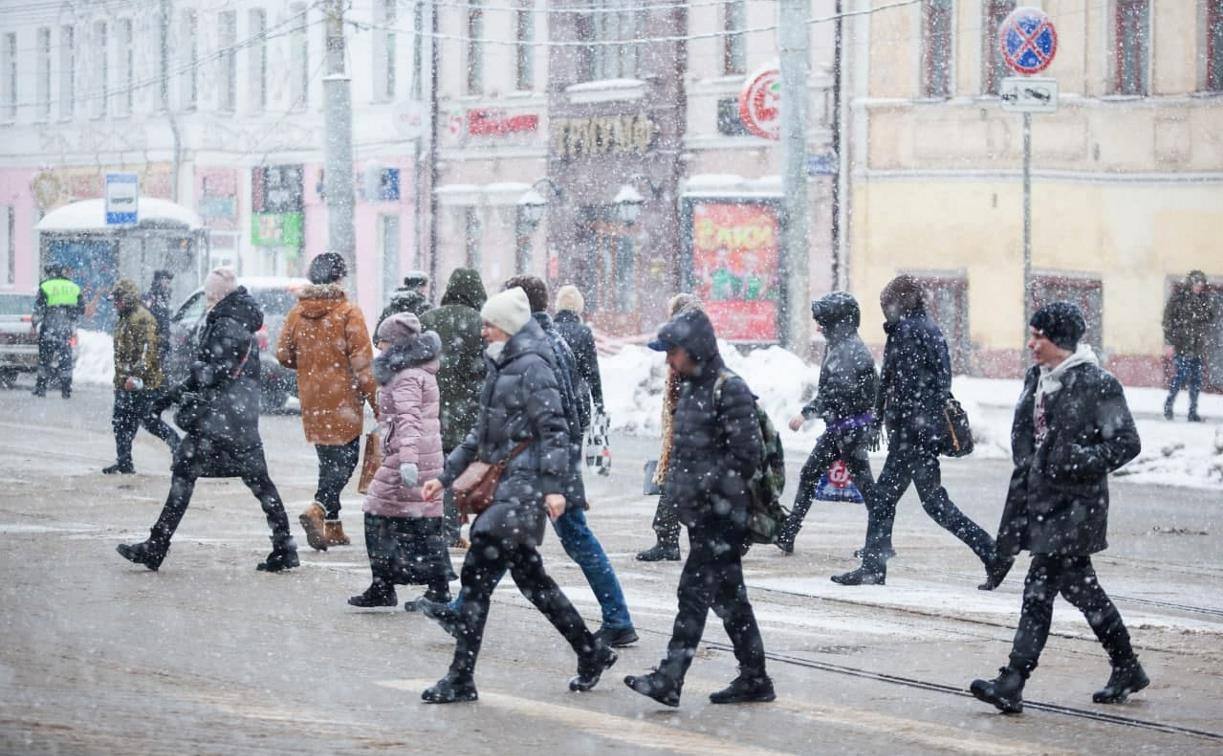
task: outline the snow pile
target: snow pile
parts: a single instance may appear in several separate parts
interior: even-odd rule
[[[114,377],[113,339],[108,333],[81,329],[77,331],[78,345],[78,353],[73,373],[74,383],[103,385],[112,386]]]

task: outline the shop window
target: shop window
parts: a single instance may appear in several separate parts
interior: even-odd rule
[[[728,0],[725,4],[723,10],[723,30],[727,34],[722,38],[723,50],[723,73],[727,75],[746,74],[746,36],[744,32],[746,25],[746,0]]]
[[[924,0],[921,5],[922,33],[922,54],[921,58],[922,72],[922,96],[929,98],[945,98],[950,97],[953,49],[953,38],[952,34],[953,12],[952,0]]]
[[[1223,91],[1223,0],[1205,0],[1204,29],[1206,37],[1205,42],[1205,70],[1204,83],[1206,91],[1217,92]]]
[[[1016,6],[1015,0],[985,0],[982,15],[983,21],[981,30],[982,94],[991,95],[999,95],[1002,78],[1009,76],[1010,72],[1004,61],[999,40],[999,27]]]
[[[637,311],[637,284],[635,246],[628,227],[616,218],[614,210],[611,206],[586,206],[581,209],[579,240],[580,257],[577,274],[579,286],[587,296],[587,309],[605,314],[631,314]]]
[[[266,38],[267,22],[266,11],[262,9],[254,9],[249,12],[248,19],[250,44],[248,53],[250,81],[249,90],[249,108],[254,112],[261,112],[266,108],[267,100],[268,51]]]
[[[938,325],[947,343],[953,374],[964,374],[970,369],[972,349],[971,345],[967,291],[968,285],[967,278],[962,275],[915,275],[916,280],[923,286],[926,298],[927,313]]]
[[[1145,95],[1149,93],[1150,17],[1150,0],[1114,0],[1114,30],[1112,50],[1114,62],[1113,93],[1120,95]]]
[[[1098,351],[1103,348],[1102,335],[1103,300],[1102,295],[1102,283],[1099,278],[1086,276],[1082,277],[1057,274],[1033,274],[1031,296],[1029,303],[1030,312],[1034,312],[1039,307],[1054,301],[1068,301],[1077,305],[1082,312],[1087,325],[1087,330],[1083,340]]]
[[[730,136],[738,136],[751,134],[743,123],[740,115],[738,98],[727,98],[717,101],[717,129],[719,134]]]

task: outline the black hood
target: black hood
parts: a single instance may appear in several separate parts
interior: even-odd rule
[[[692,310],[681,313],[660,328],[656,342],[666,347],[682,347],[694,361],[704,365],[720,360],[716,335],[713,327],[706,314],[700,310]]]
[[[812,317],[823,329],[826,337],[830,339],[844,338],[854,334],[860,323],[860,308],[855,298],[846,291],[834,291],[812,302]]]
[[[444,294],[441,300],[441,305],[461,304],[479,310],[483,305],[487,297],[480,275],[476,270],[468,268],[458,268],[451,274]]]
[[[206,320],[210,324],[221,318],[228,318],[236,321],[252,333],[257,332],[263,325],[263,314],[257,303],[243,287],[239,286],[236,290],[225,297],[210,310]]]
[[[426,364],[439,358],[442,346],[439,335],[433,331],[426,331],[418,337],[393,345],[373,360],[373,370],[375,378],[380,385],[385,385],[391,382],[395,375],[405,369]]]

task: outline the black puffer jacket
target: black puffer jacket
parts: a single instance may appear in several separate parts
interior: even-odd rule
[[[884,326],[887,337],[875,416],[881,416],[889,432],[890,442],[937,449],[946,433],[944,411],[951,387],[951,372],[947,343],[937,324],[920,309],[909,313]]]
[[[1109,373],[1094,365],[1082,365],[1068,369],[1060,389],[1046,400],[1047,438],[1038,448],[1035,442],[1034,400],[1040,372],[1036,366],[1028,371],[1013,421],[1012,432],[1013,473],[998,537],[998,551],[1012,555],[1025,549],[1037,554],[1086,555],[1107,549],[1108,474],[1135,458],[1142,447],[1120,383]]]
[[[234,477],[263,465],[262,445],[258,427],[260,403],[259,388],[260,364],[258,346],[253,336],[263,324],[263,315],[257,304],[244,288],[239,287],[209,311],[200,332],[197,351],[187,378],[168,392],[162,403],[180,403],[190,397],[196,397],[205,406],[201,418],[188,434],[175,459],[175,467],[190,465],[198,477]]]
[[[582,414],[582,406],[577,394],[581,379],[574,354],[546,312],[536,312],[532,317],[543,331],[552,347],[551,362],[555,368],[559,391],[566,421],[569,428],[571,464],[566,476],[563,490],[568,507],[588,508],[582,473],[581,455],[585,429],[589,423],[589,405],[586,414]]]
[[[870,412],[875,404],[879,381],[873,357],[858,334],[860,313],[856,301],[845,292],[834,292],[818,300],[818,323],[822,326],[827,345],[820,372],[817,394],[802,410],[803,418],[819,417],[830,424]]]
[[[472,534],[484,533],[516,543],[537,545],[542,541],[546,516],[543,505],[544,495],[562,493],[570,467],[570,438],[551,358],[551,345],[539,325],[533,319],[508,341],[496,361],[489,360],[486,379],[481,394],[478,420],[462,444],[447,457],[441,482],[448,487],[473,460],[495,463],[505,460],[520,441],[530,440],[529,446],[510,462],[497,488],[494,504],[477,517],[472,527]]]
[[[687,525],[714,517],[727,519],[730,527],[744,529],[750,502],[746,482],[761,464],[763,455],[762,441],[752,393],[741,377],[727,371],[718,350],[715,333],[707,316],[700,310],[681,314],[662,327],[659,336],[663,341],[683,348],[697,364],[696,373],[683,377],[674,416],[672,455],[667,468],[666,497],[677,504],[682,522]],[[723,375],[720,388],[716,391],[719,375]]]
[[[591,329],[581,321],[577,313],[569,310],[561,310],[554,316],[555,327],[571,348],[576,359],[577,369],[582,381],[576,388],[585,416],[588,420],[592,416],[591,407],[592,397],[594,408],[600,413],[604,411],[604,406],[597,350]]]

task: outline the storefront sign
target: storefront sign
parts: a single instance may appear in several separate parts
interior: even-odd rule
[[[237,229],[237,176],[235,171],[227,169],[208,169],[199,171],[199,178],[197,208],[206,225],[213,229],[232,230]]]
[[[300,248],[303,243],[303,213],[252,213],[251,236],[254,246]]]
[[[301,212],[304,204],[303,191],[303,165],[278,165],[252,168],[252,208],[254,212],[281,213]]]
[[[475,109],[467,111],[466,117],[467,121],[466,128],[468,136],[494,136],[517,133],[534,132],[538,127],[540,117],[536,114],[522,114],[510,115],[502,110]]]
[[[634,115],[599,116],[576,118],[557,118],[551,120],[552,138],[552,154],[566,160],[607,155],[643,155],[651,149],[659,131],[657,124],[645,112]]]
[[[740,118],[748,131],[757,136],[767,139],[776,140],[780,139],[780,116],[781,82],[779,69],[775,67],[768,67],[749,78],[740,94],[739,103]]]
[[[780,245],[780,223],[777,209],[774,205],[755,203],[704,202],[693,205],[691,214],[692,254],[691,258],[693,290],[701,300],[719,336],[728,340],[760,342],[777,341],[781,283],[779,279]]]

